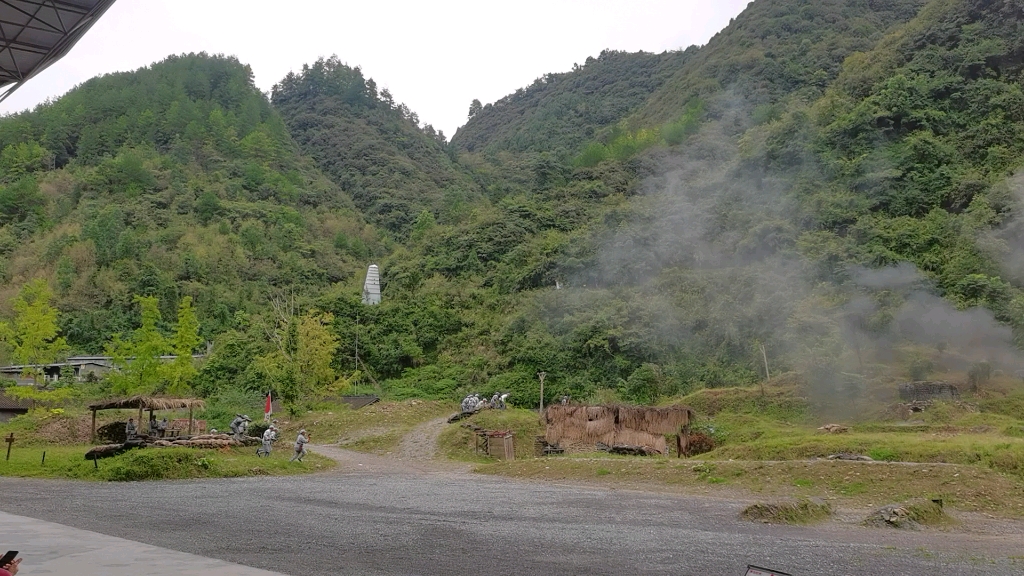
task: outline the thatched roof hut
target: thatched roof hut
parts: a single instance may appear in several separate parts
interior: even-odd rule
[[[186,398],[170,398],[166,397],[138,395],[126,398],[110,399],[89,404],[89,410],[126,409],[156,410],[191,409],[197,408],[201,409],[205,407],[205,403],[202,399]]]
[[[98,410],[119,409],[138,409],[139,426],[142,422],[143,411],[149,411],[152,417],[153,411],[162,410],[189,409],[189,424],[188,435],[192,434],[193,413],[194,409],[205,409],[205,403],[202,399],[186,398],[174,398],[155,396],[136,395],[131,397],[110,399],[93,403],[88,406],[92,413],[92,438],[95,443],[96,435],[96,415]]]
[[[567,448],[591,449],[599,442],[611,446],[619,444],[648,447],[663,453],[667,452],[665,435],[679,434],[693,419],[694,413],[691,408],[680,405],[663,407],[557,405],[548,406],[544,415],[546,426],[545,441]]]

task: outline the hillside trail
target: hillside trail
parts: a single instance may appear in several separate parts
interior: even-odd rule
[[[442,417],[418,425],[402,437],[396,454],[390,456],[378,455],[344,449],[336,445],[309,445],[312,451],[332,459],[341,464],[336,471],[348,474],[464,474],[470,471],[471,465],[441,458],[437,458],[438,438],[445,427],[448,417]]]
[[[435,460],[439,436],[446,426],[448,417],[441,417],[424,423],[415,427],[402,438],[398,452],[398,457],[402,459],[423,460]]]

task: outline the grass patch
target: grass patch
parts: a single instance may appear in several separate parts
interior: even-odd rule
[[[484,410],[463,421],[447,426],[440,436],[438,441],[440,453],[452,459],[467,461],[481,461],[481,455],[475,452],[476,435],[460,425],[464,422],[470,423],[488,430],[510,430],[514,433],[516,458],[531,458],[535,456],[535,438],[544,433],[538,414],[532,410],[513,408],[503,410]]]
[[[896,451],[889,448],[882,447],[869,450],[868,456],[875,460],[891,462],[898,461],[900,459],[899,455]]]
[[[10,461],[0,460],[0,476],[47,478],[62,478],[105,481],[129,481],[233,477],[298,474],[326,470],[334,467],[335,461],[311,453],[301,462],[290,463],[291,451],[278,449],[268,458],[256,458],[254,448],[232,448],[216,450],[181,448],[154,448],[133,450],[117,456],[95,462],[83,458],[89,446],[47,446],[45,464],[42,460],[43,447],[19,448],[12,450]]]
[[[379,434],[373,434],[364,436],[351,440],[339,442],[341,446],[347,449],[363,452],[379,454],[385,454],[397,450],[407,429],[401,427],[400,429],[392,430]]]
[[[690,494],[715,494],[721,490],[728,498],[744,493],[752,499],[781,499],[820,498],[836,506],[873,507],[889,502],[903,502],[918,498],[942,498],[948,508],[983,512],[1002,517],[1024,518],[1024,484],[1014,478],[979,466],[833,461],[826,460],[785,462],[736,461],[696,461],[656,458],[616,457],[602,454],[593,454],[482,463],[475,469],[479,472],[528,479],[591,482],[596,484],[634,489],[651,489]],[[609,470],[609,474],[597,474],[600,469]]]
[[[284,439],[291,440],[301,427],[312,433],[312,442],[328,444],[338,443],[348,449],[381,454],[396,450],[403,436],[418,425],[455,412],[457,408],[452,402],[414,400],[379,402],[355,411],[343,404],[324,410],[311,411],[291,419],[283,415],[279,417]]]
[[[819,503],[804,499],[794,502],[768,503],[757,503],[749,506],[741,512],[741,518],[748,520],[768,523],[787,524],[808,524],[828,520],[833,514],[833,507],[826,503]]]
[[[715,416],[722,413],[741,414],[755,414],[765,418],[783,422],[805,422],[809,416],[809,404],[795,386],[765,388],[763,396],[761,389],[756,387],[715,388],[699,390],[678,400],[695,409],[699,416]]]

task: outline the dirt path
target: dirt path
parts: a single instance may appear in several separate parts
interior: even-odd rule
[[[438,437],[446,425],[448,417],[441,417],[418,425],[403,437],[399,447],[398,456],[403,459],[420,460],[432,460],[436,457]]]
[[[335,460],[338,464],[338,468],[322,473],[328,475],[333,473],[382,475],[397,474],[407,475],[430,474],[467,474],[472,467],[468,464],[439,459],[435,460],[402,458],[391,456],[385,456],[349,450],[333,445],[309,445],[310,450],[316,453]]]

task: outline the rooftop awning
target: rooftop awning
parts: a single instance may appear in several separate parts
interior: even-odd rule
[[[128,409],[153,410],[168,410],[188,408],[202,409],[205,405],[203,400],[188,398],[174,398],[143,396],[139,395],[127,398],[113,399],[89,404],[89,410]]]
[[[4,99],[27,80],[64,56],[106,10],[113,4],[115,0],[0,0],[0,100]]]

